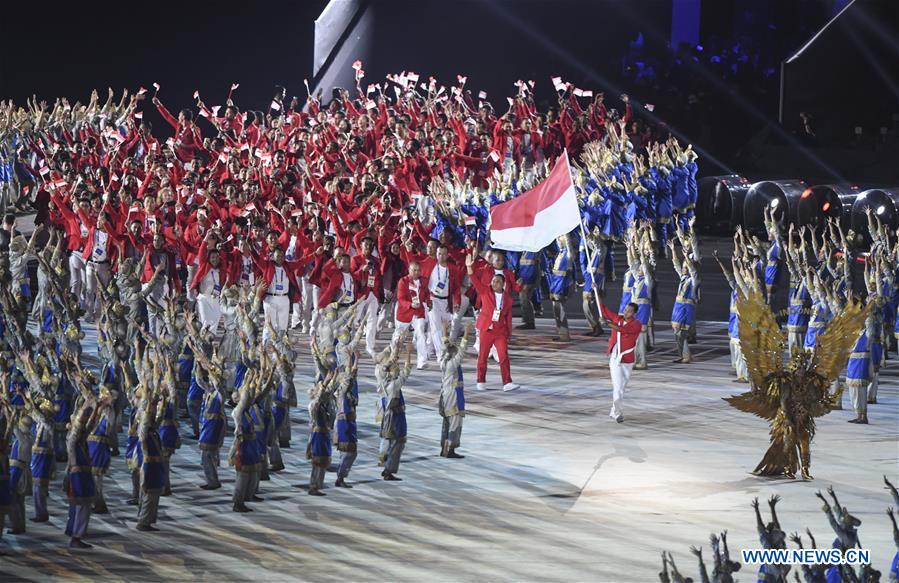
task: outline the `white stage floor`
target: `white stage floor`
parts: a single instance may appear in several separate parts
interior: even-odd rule
[[[106,490],[112,514],[92,517],[89,531],[94,550],[74,552],[65,547],[66,506],[57,480],[51,491],[51,522],[28,525],[27,535],[5,536],[0,546],[0,581],[74,578],[147,580],[484,581],[646,582],[658,579],[660,550],[672,551],[682,572],[697,575],[690,545],[703,545],[709,561],[708,535],[727,528],[731,555],[759,546],[750,500],[780,494],[779,517],[788,533],[811,528],[819,544],[828,546],[834,537],[814,492],[833,485],[842,503],[862,520],[860,539],[885,577],[895,549],[885,509],[892,504],[881,477],[899,480],[899,370],[894,359],[882,373],[879,404],[869,407],[870,426],[847,424],[853,413],[839,410],[819,420],[812,452],[813,481],[760,479],[749,474],[768,447],[767,422],[729,407],[721,398],[746,390],[748,385],[731,382],[725,323],[702,323],[693,365],[673,365],[673,335],[663,323],[658,326],[659,348],[650,354],[650,370],[634,372],[625,404],[625,424],[609,420],[610,383],[603,355],[607,340],[578,338],[565,347],[550,342],[550,321],[543,320],[536,331],[516,334],[512,354],[512,375],[523,387],[515,392],[474,392],[474,356],[465,362],[467,413],[460,451],[466,460],[439,458],[438,372],[434,363],[425,371],[413,371],[406,394],[410,433],[398,482],[382,482],[376,462],[377,439],[371,364],[366,357],[360,370],[360,453],[347,490],[332,487],[335,474],[328,474],[326,497],[306,496],[310,465],[304,459],[306,436],[305,391],[312,372],[307,347],[302,348],[297,373],[302,406],[293,412],[293,448],[284,451],[287,469],[261,485],[264,502],[252,503],[252,514],[230,512],[234,470],[221,467],[224,489],[207,493],[197,487],[203,483],[196,443],[188,437],[172,461],[174,495],[161,499],[159,533],[136,532],[136,508],[123,504],[130,493],[130,477],[121,458],[114,459]],[[491,361],[487,384],[500,387],[497,365]],[[738,579],[754,580],[755,566],[745,566]]]

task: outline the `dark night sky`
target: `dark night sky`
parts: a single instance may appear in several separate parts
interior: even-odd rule
[[[0,99],[13,99],[20,104],[33,93],[49,102],[62,96],[86,102],[92,88],[102,88],[101,98],[105,98],[105,87],[136,89],[140,84],[150,89],[154,80],[162,85],[160,97],[171,110],[193,104],[192,95],[197,88],[207,104],[222,103],[232,82],[241,83],[234,100],[257,109],[267,104],[274,84],[286,85],[289,93],[303,96],[303,78],[311,76],[314,19],[320,14],[326,0],[312,0],[247,2],[231,9],[228,4],[185,0],[178,2],[163,0],[155,2],[76,2],[55,6],[46,11],[36,3],[17,2],[4,5],[0,23]]]

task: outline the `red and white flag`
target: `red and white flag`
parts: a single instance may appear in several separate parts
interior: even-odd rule
[[[559,236],[579,227],[581,218],[574,185],[571,176],[566,150],[559,159],[547,179],[532,189],[510,201],[493,206],[490,211],[490,236],[494,247],[512,251],[528,251],[537,252],[543,249]]]

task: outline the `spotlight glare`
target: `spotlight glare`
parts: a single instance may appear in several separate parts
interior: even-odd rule
[[[878,215],[882,215],[885,211],[886,209],[884,205],[880,205],[876,210],[876,214]]]
[[[830,208],[830,206],[831,206],[829,202],[825,202],[823,206],[822,205],[822,210],[823,212],[827,212]]]
[[[801,195],[801,199],[807,199],[812,194],[812,190],[810,189],[805,189]]]
[[[773,209],[778,207],[780,203],[780,199],[776,198],[771,201],[770,206]]]

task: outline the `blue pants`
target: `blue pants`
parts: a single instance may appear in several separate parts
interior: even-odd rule
[[[73,538],[81,539],[86,535],[91,513],[91,504],[76,504],[70,502],[67,525],[65,533]]]

